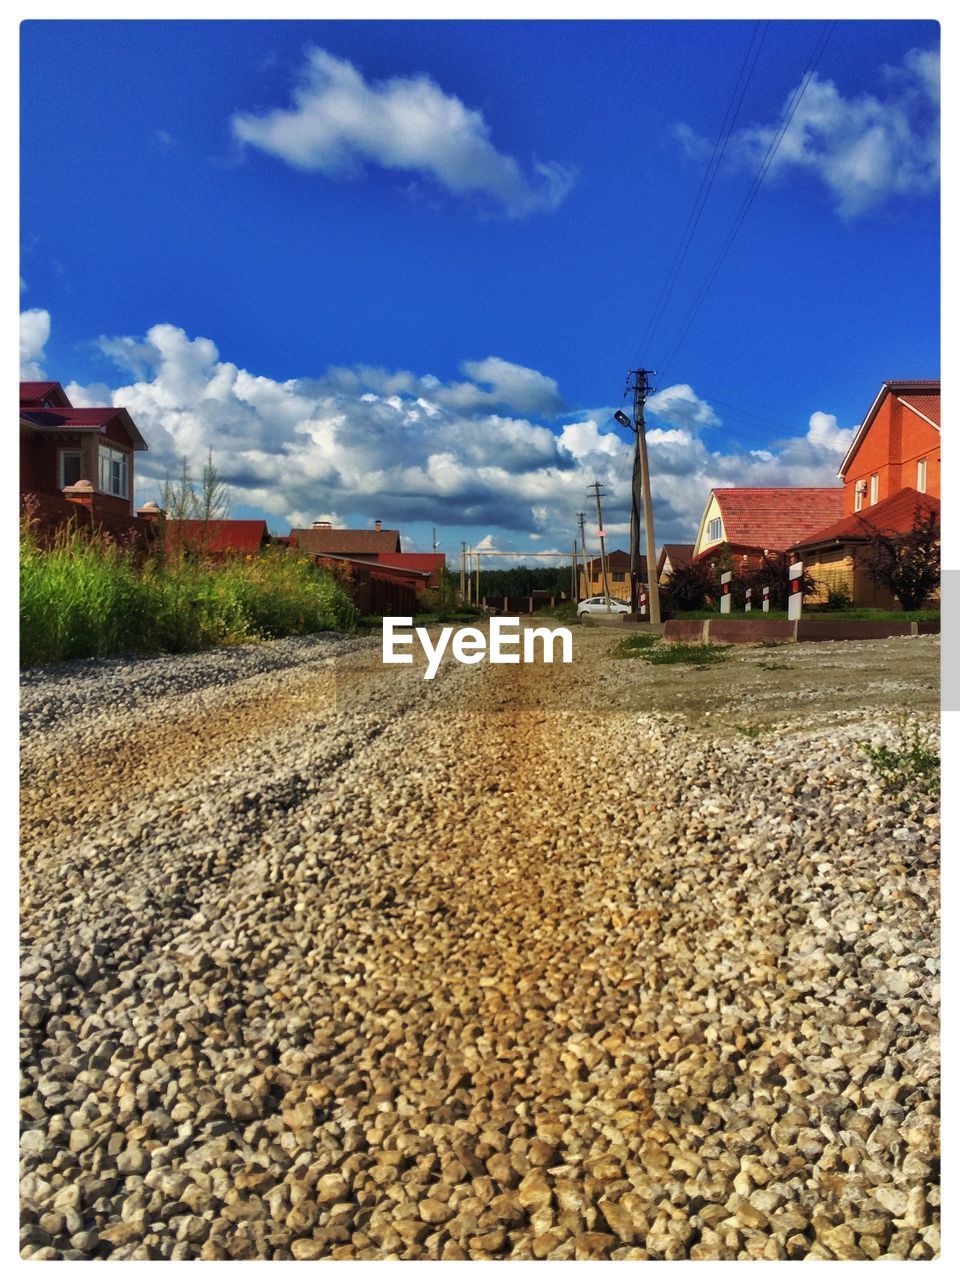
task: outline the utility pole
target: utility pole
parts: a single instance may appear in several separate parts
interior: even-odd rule
[[[476,572],[475,585],[476,593],[475,606],[480,609],[480,551],[475,551],[476,561]]]
[[[584,598],[590,597],[589,564],[587,553],[585,535],[585,513],[580,512],[577,517],[579,523],[585,591]],[[579,587],[578,589],[578,603],[579,601]]]
[[[432,534],[432,549],[435,554],[438,548],[438,545],[436,533],[436,529],[437,528],[433,527]]]
[[[464,540],[461,543],[460,568],[460,594],[461,602],[465,602],[465,576],[466,554],[466,544]]]
[[[601,494],[602,484],[598,481],[594,481],[592,485],[588,486],[588,490],[592,490],[595,498],[598,524],[598,536],[600,544],[600,557],[603,592],[605,596],[609,597],[609,588],[605,547],[605,532],[603,528],[601,505],[601,497],[605,495]]]
[[[647,582],[651,625],[660,625],[659,585],[656,580],[656,551],[649,469],[646,446],[644,413],[646,398],[653,389],[649,381],[652,370],[639,369],[629,371],[627,389],[634,392],[634,419],[632,423],[622,412],[615,415],[617,420],[634,431],[635,439],[632,486],[631,521],[631,606],[636,612],[638,601],[640,508],[642,503],[644,521],[644,536],[647,565]]]
[[[572,549],[571,578],[571,601],[576,603],[578,599],[577,551],[577,543],[574,539]]]

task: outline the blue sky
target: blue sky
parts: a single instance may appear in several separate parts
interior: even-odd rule
[[[461,539],[503,549],[567,549],[595,477],[610,489],[607,525],[625,546],[629,448],[609,416],[621,403],[625,370],[642,361],[659,372],[648,418],[658,540],[690,541],[712,484],[831,484],[847,440],[885,377],[939,375],[938,26],[927,22],[838,22],[760,190],[687,335],[663,367],[816,46],[821,22],[361,22],[29,22],[22,25],[22,359],[25,372],[60,379],[79,403],[125,403],[152,447],[139,466],[138,500],[156,495],[156,481],[185,454],[197,468],[210,447],[232,488],[234,515],[264,514],[276,532],[320,516],[358,526],[379,518],[425,549],[436,524],[441,547],[455,560]],[[652,340],[640,348],[748,53],[762,44],[693,240]]]

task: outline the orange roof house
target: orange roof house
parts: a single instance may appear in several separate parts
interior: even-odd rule
[[[702,516],[694,549],[694,558],[710,558],[726,551],[743,562],[755,563],[771,552],[783,552],[803,537],[839,519],[843,513],[843,492],[842,488],[717,488],[712,490]]]
[[[851,515],[876,505],[905,487],[940,498],[940,380],[885,380],[852,442],[838,473],[844,485],[844,514]]]

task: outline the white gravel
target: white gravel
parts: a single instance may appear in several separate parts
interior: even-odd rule
[[[913,641],[910,680],[923,692],[897,700],[890,645],[864,645],[844,676],[844,710],[810,723],[799,685],[782,724],[771,724],[770,681],[794,679],[760,664],[834,661],[839,645],[755,652],[699,674],[610,660],[611,636],[583,630],[573,668],[447,667],[428,685],[417,670],[380,667],[379,641],[325,637],[180,658],[78,663],[25,674],[23,696],[22,1256],[41,1258],[931,1258],[938,1252],[938,822],[935,800],[883,795],[857,740],[894,741],[901,716],[936,689],[936,641]],[[731,671],[751,687],[729,714]],[[730,715],[764,728],[753,738],[732,731]],[[642,691],[656,711],[630,709]]]

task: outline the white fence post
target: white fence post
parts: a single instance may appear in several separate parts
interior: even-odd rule
[[[803,597],[802,592],[802,586],[803,564],[801,560],[789,567],[790,595],[788,601],[788,619],[792,621],[798,621],[801,617]]]
[[[745,608],[745,612],[748,613],[752,610],[752,590],[751,586],[746,588]]]
[[[648,613],[648,593],[646,589],[641,588],[638,593],[638,614],[643,615]]]
[[[720,610],[721,614],[729,614],[731,611],[732,601],[731,588],[732,572],[722,573],[720,578],[721,590]]]
[[[769,612],[770,603],[769,605],[770,587],[765,585],[762,589],[763,600],[762,601],[762,612]]]

